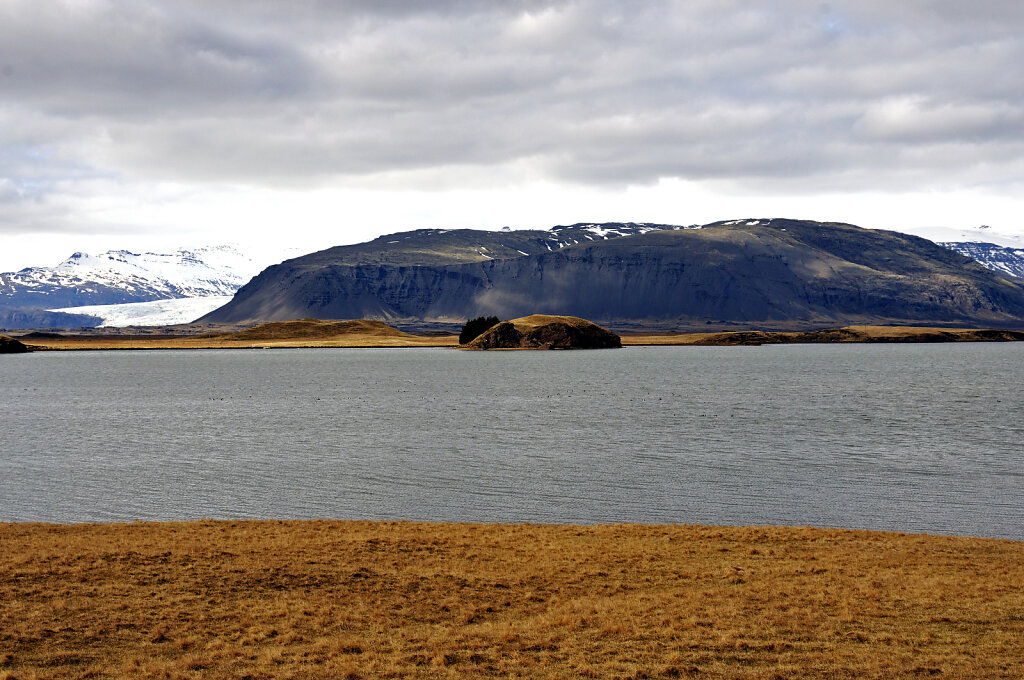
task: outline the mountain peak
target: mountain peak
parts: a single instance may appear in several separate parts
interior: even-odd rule
[[[140,253],[127,250],[110,250],[94,256],[78,250],[55,267],[29,267],[16,272],[0,274],[0,309],[49,309],[149,301],[179,298],[231,295],[261,269],[254,260],[231,245],[194,248],[177,248],[174,252],[158,253],[150,252]]]

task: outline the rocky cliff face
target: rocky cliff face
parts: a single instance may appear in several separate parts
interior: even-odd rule
[[[405,319],[459,321],[478,316],[516,317],[538,312],[587,318],[608,325],[627,323],[691,326],[722,321],[757,326],[782,324],[841,325],[860,323],[1024,325],[1024,284],[995,274],[970,259],[921,238],[841,224],[774,219],[721,222],[694,229],[659,228],[629,236],[575,243],[550,250],[543,243],[531,254],[438,263],[437,252],[426,258],[432,264],[415,265],[416,255],[403,255],[400,263],[371,263],[364,250],[358,258],[347,258],[338,249],[291,260],[268,269],[239,290],[232,302],[202,320],[220,322],[281,320],[298,317]]]
[[[485,350],[490,349],[603,349],[622,347],[619,336],[586,320],[568,316],[532,315],[525,317],[502,322],[492,327],[463,347],[467,349]]]

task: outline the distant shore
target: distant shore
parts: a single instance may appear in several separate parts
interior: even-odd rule
[[[399,677],[792,678],[1020,678],[1024,673],[1024,543],[1001,540],[804,528],[637,525],[501,525],[339,521],[203,521],[104,525],[0,524],[0,678],[250,677],[355,678]]]
[[[623,345],[694,345],[717,346],[780,344],[863,343],[915,343],[1024,341],[1024,330],[944,328],[939,327],[884,326],[859,325],[830,329],[807,331],[736,331],[701,333],[663,334],[621,334]]]
[[[107,334],[102,331],[16,334],[8,333],[36,351],[67,350],[272,348],[374,348],[455,347],[459,345],[457,334],[422,334],[402,332],[381,322],[363,320],[338,322],[310,320],[275,322],[248,329],[222,330],[198,333],[193,328],[186,332],[173,329],[122,329]],[[768,344],[833,343],[910,343],[1024,341],[1024,330],[859,325],[831,329],[804,331],[776,331],[744,330],[713,332],[629,332],[620,334],[623,346],[752,346]]]

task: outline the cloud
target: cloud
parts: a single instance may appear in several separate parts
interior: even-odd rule
[[[129,186],[164,183],[285,189],[364,184],[385,176],[398,191],[424,182],[451,188],[469,173],[485,184],[487,177],[608,187],[651,186],[663,179],[733,182],[763,192],[999,186],[1021,177],[1024,43],[1024,4],[1003,2],[845,0],[822,4],[796,0],[762,3],[721,0],[614,2],[610,0],[500,3],[477,1],[417,2],[290,2],[54,0],[7,0],[0,10],[0,204],[21,206],[0,220],[0,231],[37,223],[61,204],[56,194],[84,194],[92,181]]]

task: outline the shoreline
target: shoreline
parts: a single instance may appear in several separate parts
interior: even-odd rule
[[[155,334],[147,331],[100,334],[45,333],[10,336],[36,351],[124,350],[139,349],[256,349],[299,348],[380,348],[459,347],[457,335],[419,335],[391,330],[387,332],[347,332],[339,334],[322,334],[318,336],[275,334],[270,337],[244,338],[245,331],[214,334],[191,335]],[[809,331],[772,331],[746,330],[711,332],[664,332],[654,333],[632,332],[619,334],[623,346],[754,346],[770,344],[920,343],[1024,341],[1024,330],[955,328],[936,326],[874,326],[862,325]]]
[[[842,534],[861,537],[891,537],[897,539],[927,539],[962,541],[1000,542],[1020,545],[1024,550],[1024,538],[922,532],[909,530],[852,528],[839,526],[753,524],[747,525],[730,525],[625,521],[618,522],[572,523],[522,521],[430,520],[384,519],[341,519],[322,517],[300,518],[254,518],[203,517],[192,519],[161,519],[65,522],[38,520],[0,520],[0,534],[6,529],[19,527],[40,529],[45,531],[105,529],[126,529],[143,527],[160,528],[183,528],[220,525],[306,525],[311,524],[397,526],[449,528],[468,527],[502,529],[547,530],[598,530],[610,528],[635,528],[639,530],[674,529],[726,532],[772,531],[802,533]]]
[[[62,525],[26,523],[0,525],[0,677],[95,678],[162,677],[338,678],[417,677],[822,678],[887,677],[1013,678],[1024,670],[1024,591],[1024,543],[1005,540],[834,529],[615,524],[608,525],[454,524],[352,521],[202,520],[191,522]]]

